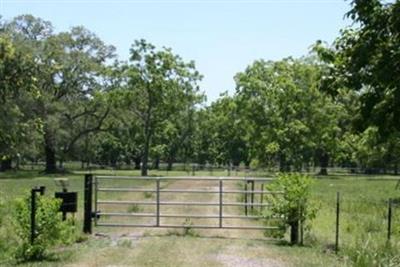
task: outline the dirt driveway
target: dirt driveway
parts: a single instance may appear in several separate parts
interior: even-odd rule
[[[160,218],[160,225],[172,224],[186,226],[181,229],[153,228],[95,227],[97,239],[105,239],[110,241],[109,251],[122,248],[126,250],[132,249],[133,254],[126,255],[117,261],[126,266],[271,266],[286,266],[278,256],[267,257],[262,244],[269,244],[273,241],[265,237],[262,230],[218,229],[191,229],[189,225],[203,225],[218,226],[219,218]],[[161,182],[161,188],[166,189],[219,191],[219,180],[177,180],[179,181]],[[208,202],[219,203],[219,193],[171,193],[163,192],[160,196],[160,202]],[[160,214],[213,215],[219,215],[219,206],[179,206],[161,205]],[[155,206],[135,206],[107,205],[99,207],[103,212],[120,212],[155,213]],[[155,218],[120,217],[102,218],[99,222],[104,221],[108,222],[150,224],[155,223]],[[118,200],[145,201],[156,201],[156,194],[140,193],[123,193],[118,196]],[[223,225],[230,226],[261,226],[261,222],[250,219],[223,219]],[[223,215],[244,215],[244,207],[230,206],[224,206]],[[243,195],[228,193],[223,195],[223,203],[243,202]],[[240,181],[224,181],[224,190],[240,190]],[[100,266],[105,264],[104,259],[93,266]],[[139,188],[154,188],[153,184]],[[148,259],[143,261],[143,256]],[[260,200],[256,197],[255,202]],[[138,261],[138,257],[142,259]]]

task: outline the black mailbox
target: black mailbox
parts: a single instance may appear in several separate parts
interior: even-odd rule
[[[59,198],[62,199],[62,203],[60,207],[60,211],[64,213],[69,212],[77,212],[77,192],[56,192],[55,194],[55,198]]]

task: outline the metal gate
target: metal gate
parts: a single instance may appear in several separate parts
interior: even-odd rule
[[[264,190],[264,184],[271,182],[274,178],[206,177],[144,177],[122,176],[96,176],[86,175],[85,202],[85,212],[91,215],[85,215],[86,232],[91,232],[91,218],[95,226],[112,227],[143,227],[176,228],[228,229],[275,230],[279,228],[271,225],[237,225],[225,222],[237,219],[257,220],[262,218],[260,211],[271,204],[263,202],[265,194],[282,194],[282,192],[275,192]],[[168,200],[168,194],[182,194],[186,196],[204,194],[214,201],[174,201]],[[185,225],[179,224],[162,222],[171,218],[196,219],[209,219],[214,223]],[[211,207],[215,211],[211,214],[199,212],[195,213],[185,213],[167,212],[171,207],[188,207],[192,211],[201,207]],[[179,185],[179,181],[193,184],[202,182],[211,185],[204,188],[171,188],[171,184]],[[133,199],[122,199],[122,196],[129,196],[133,193],[149,196],[150,200],[143,200],[143,196]],[[132,223],[133,218],[151,218],[151,223]],[[92,195],[92,187],[93,183],[94,192],[93,196],[94,212],[90,211],[93,205],[86,203],[92,199],[87,195]],[[236,196],[235,201],[227,200],[232,194]],[[224,185],[228,183],[235,183],[230,188]],[[123,207],[134,207],[129,209]],[[143,212],[144,208],[148,212]]]

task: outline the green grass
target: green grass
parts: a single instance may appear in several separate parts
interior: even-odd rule
[[[255,264],[264,264],[276,262],[291,266],[369,266],[375,262],[372,266],[395,266],[400,262],[397,256],[400,246],[400,206],[394,208],[392,244],[388,246],[386,241],[387,227],[387,199],[400,197],[400,191],[395,189],[398,177],[392,176],[370,176],[336,175],[317,178],[313,187],[312,199],[320,204],[321,209],[312,225],[311,233],[306,234],[306,247],[290,247],[275,241],[266,241],[254,239],[242,239],[220,238],[166,235],[162,236],[151,236],[115,242],[111,239],[90,237],[88,241],[64,248],[59,248],[55,257],[51,260],[43,262],[21,264],[21,266],[63,266],[67,264],[100,266],[109,265],[158,266],[219,266],[222,261]],[[54,178],[63,177],[70,180],[69,191],[77,191],[79,200],[78,227],[82,227],[81,223],[83,204],[83,171],[77,171],[60,175],[45,175],[36,170],[0,173],[0,197],[5,204],[0,215],[4,217],[11,213],[12,201],[16,198],[24,195],[34,186],[46,186],[46,194],[52,195],[58,189],[54,182]],[[336,191],[341,193],[340,253],[336,257],[332,251],[335,240],[335,223]],[[139,175],[138,171],[94,170],[93,174],[114,175]],[[174,171],[167,173],[171,176],[191,175],[191,173]],[[6,264],[6,254],[0,251],[0,266]],[[166,172],[153,171],[149,173],[154,176],[165,176]],[[227,171],[213,172],[215,176],[227,175]],[[211,174],[207,171],[195,172],[197,176]],[[138,181],[135,185],[147,185],[149,181]],[[127,185],[122,181],[112,186],[122,186]],[[154,197],[141,194],[142,199]],[[0,235],[6,232],[0,230]]]

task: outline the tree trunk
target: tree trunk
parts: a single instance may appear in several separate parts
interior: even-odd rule
[[[290,233],[290,241],[292,245],[300,244],[299,243],[299,223],[298,221],[294,221],[290,223],[290,228],[291,226]]]
[[[280,172],[286,172],[290,171],[290,167],[286,159],[286,156],[282,154],[281,154],[279,158],[279,166]]]
[[[0,171],[5,172],[3,171],[11,170],[12,168],[12,160],[10,159],[4,159],[6,160],[1,160],[1,162]]]
[[[158,157],[157,156],[154,162],[154,169],[159,170],[160,162],[160,158]]]
[[[46,129],[44,135],[45,154],[46,160],[46,165],[45,172],[48,173],[54,173],[57,171],[56,162],[55,150],[54,146],[53,137],[51,133]]]
[[[142,176],[147,176],[148,174],[148,159],[150,144],[150,138],[149,134],[147,134],[145,143],[143,156],[142,160],[141,173]]]
[[[169,157],[168,160],[167,170],[170,171],[172,170],[173,164],[173,158],[171,157]]]
[[[64,165],[64,161],[61,157],[61,159],[59,159],[59,169],[62,170],[63,170],[64,166],[63,163]]]
[[[136,170],[140,170],[141,167],[140,163],[141,165],[141,159],[140,157],[136,157],[135,159],[134,157],[134,169]]]
[[[329,155],[325,151],[321,151],[320,155],[319,156],[320,170],[319,175],[328,175],[327,169],[329,161]]]

